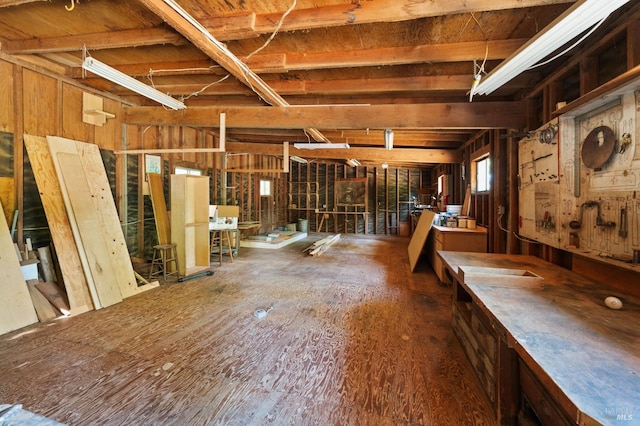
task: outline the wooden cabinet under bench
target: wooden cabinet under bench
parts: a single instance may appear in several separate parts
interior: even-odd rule
[[[586,425],[640,424],[640,299],[532,256],[438,251],[438,253],[453,280],[453,328],[478,377],[485,394],[494,405],[498,424]],[[614,296],[622,300],[623,308],[616,311],[605,306],[604,298]]]
[[[425,247],[430,264],[441,282],[451,284],[451,279],[447,276],[446,271],[441,259],[437,255],[437,251],[452,251],[481,252],[483,253],[487,251],[487,229],[483,227],[478,227],[474,229],[447,227],[432,225]]]

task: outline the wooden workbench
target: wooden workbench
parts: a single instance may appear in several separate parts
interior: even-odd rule
[[[640,424],[640,299],[624,294],[605,284],[596,282],[535,257],[442,251],[438,253],[454,279],[454,328],[490,399],[495,403],[499,424],[515,424],[519,410],[521,416],[531,409],[544,424]],[[476,285],[471,278],[461,283],[459,267],[464,265],[528,270],[543,277],[544,289]],[[620,311],[605,307],[604,299],[613,294],[625,303]]]

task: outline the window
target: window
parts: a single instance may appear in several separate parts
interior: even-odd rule
[[[269,180],[260,180],[260,195],[263,196],[271,196],[271,181]]]
[[[189,168],[185,167],[177,166],[175,168],[175,174],[180,175],[178,174],[197,175],[199,176],[202,175],[202,170]]]
[[[490,159],[488,156],[477,160],[472,164],[475,166],[475,192],[487,192],[490,190],[491,178],[491,170]]]

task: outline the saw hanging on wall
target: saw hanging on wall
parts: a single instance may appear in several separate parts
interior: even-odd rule
[[[599,126],[590,131],[583,143],[581,153],[583,163],[588,167],[594,169],[599,169],[609,160],[614,150],[616,143],[615,135],[612,129],[607,126]]]

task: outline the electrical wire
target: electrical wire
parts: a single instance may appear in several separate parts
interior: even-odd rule
[[[513,230],[513,234],[515,238],[521,241],[528,243],[537,244],[541,244],[540,242],[530,239],[521,237],[514,231]],[[508,234],[511,232],[509,230],[504,228],[502,224],[502,218],[505,214],[499,214],[497,218],[497,224],[499,229],[504,232]]]
[[[220,83],[225,80],[231,76],[232,75],[228,74],[227,75],[218,80],[213,82],[206,85],[201,89],[192,93],[191,94],[181,98],[183,101],[190,98],[190,97],[197,96],[213,85]]]
[[[262,46],[255,50],[245,57],[245,60],[247,60],[268,46],[275,37],[281,28],[286,18],[293,10],[297,4],[297,0],[294,0],[290,7],[288,9],[281,17],[275,29],[269,38],[265,42]]]
[[[504,232],[509,233],[509,230],[504,228],[501,222],[502,220],[503,214],[499,214],[497,218],[497,222],[498,228]]]
[[[469,102],[472,102],[473,97],[479,84],[483,74],[486,74],[485,67],[486,62],[488,58],[488,38],[482,26],[478,20],[472,12],[471,16],[463,28],[460,34],[459,38],[468,25],[472,18],[473,19],[482,33],[485,43],[485,55],[481,65],[478,66],[477,62],[478,61],[474,60],[474,69],[473,73],[474,77],[470,91],[468,92],[469,96]]]
[[[164,0],[164,2],[196,29],[213,45],[223,52],[228,59],[236,65],[238,71],[242,74],[247,85],[251,87],[253,91],[258,93],[254,90],[252,80],[259,85],[264,92],[272,95],[274,99],[278,100],[279,107],[282,102],[286,102],[263,81],[257,76],[253,74],[246,64],[241,61],[222,43],[211,35],[207,29],[173,0]],[[259,96],[267,104],[272,105],[272,103]],[[252,78],[249,78],[250,74]]]

